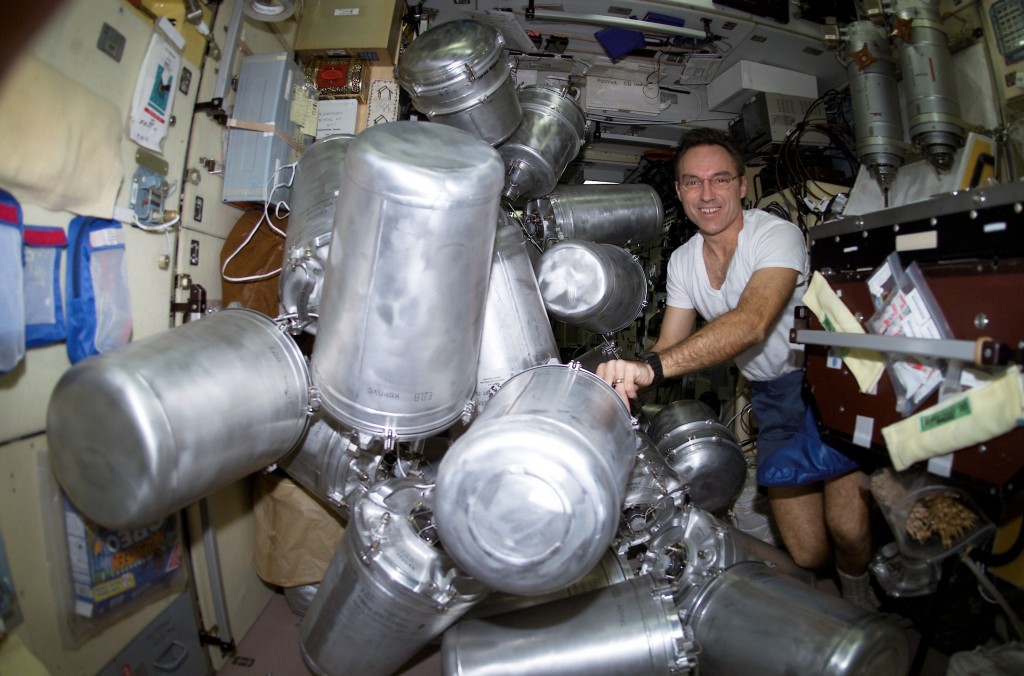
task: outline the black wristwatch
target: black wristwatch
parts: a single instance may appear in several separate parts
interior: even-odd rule
[[[647,363],[652,369],[655,377],[649,387],[657,387],[664,379],[664,375],[662,363],[658,354],[654,352],[646,352],[638,355],[638,360]]]

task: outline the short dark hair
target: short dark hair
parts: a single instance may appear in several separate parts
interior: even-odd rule
[[[735,145],[729,133],[718,129],[702,127],[688,129],[684,132],[674,150],[673,157],[673,166],[677,181],[679,177],[679,167],[681,158],[686,152],[695,147],[709,145],[722,147],[731,157],[738,175],[744,175],[746,166],[744,158]]]

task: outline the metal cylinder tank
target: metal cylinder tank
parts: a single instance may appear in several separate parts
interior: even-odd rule
[[[897,33],[904,38],[898,49],[907,108],[908,132],[913,143],[921,148],[931,164],[941,171],[951,170],[955,151],[963,145],[965,132],[961,115],[948,38],[943,26],[938,0],[899,0],[894,4],[897,18]]]
[[[593,590],[611,586],[635,577],[628,560],[613,549],[608,549],[595,567],[583,577],[566,587],[546,594],[525,596],[494,592],[470,609],[462,618],[467,620],[494,616],[589,592]]]
[[[644,184],[590,185],[564,185],[557,185],[553,191],[526,204],[524,210],[524,221],[531,236],[543,242],[545,248],[565,239],[577,239],[624,246],[657,238],[661,231],[664,219],[664,209],[660,196],[652,187]]]
[[[552,317],[572,326],[577,326],[596,333],[613,333],[630,325],[642,312],[647,302],[647,283],[646,276],[637,259],[626,250],[615,245],[594,243],[581,240],[566,240],[545,251],[541,257],[537,272],[537,277],[545,307]]]
[[[582,108],[565,90],[543,85],[530,85],[519,88],[517,94],[522,111],[522,120],[511,136],[498,147],[506,166],[504,196],[510,200],[540,197],[552,191],[561,175],[579,152],[586,139],[587,121]]]
[[[559,353],[550,321],[544,305],[527,247],[531,246],[518,226],[505,214],[498,228],[483,321],[480,355],[477,372],[476,407],[480,410],[489,399],[493,388],[500,385],[513,375],[530,367],[558,361]]]
[[[432,519],[433,489],[410,479],[391,479],[381,483],[353,506],[353,514],[300,627],[300,642],[303,659],[313,672],[322,676],[393,673],[490,591],[463,574],[438,544]]]
[[[744,562],[730,567],[704,586],[689,606],[680,609],[684,620],[692,627],[695,640],[702,646],[699,660],[701,676],[730,676],[734,674],[757,674],[767,676],[790,674],[812,674],[828,676],[872,674],[904,674],[908,672],[910,651],[903,631],[893,617],[861,609],[840,598],[826,594],[794,578],[776,571],[760,562]],[[780,640],[780,627],[795,640]]]
[[[397,82],[410,96],[415,107],[432,121],[456,127],[474,134],[491,145],[497,145],[509,137],[521,122],[522,112],[509,66],[503,59],[504,38],[497,30],[476,21],[466,19],[446,22],[435,26],[417,37],[405,51],[395,71]]]
[[[687,501],[687,493],[675,471],[668,463],[647,434],[637,430],[637,448],[633,467],[622,506],[622,517],[618,537],[619,549],[628,548],[647,541],[652,535],[666,526]]]
[[[536,366],[511,377],[492,397],[483,412],[445,454],[438,468],[436,518],[442,543],[461,568],[495,590],[522,595],[543,594],[569,586],[592,569],[611,542],[617,528],[624,491],[632,465],[635,445],[632,421],[624,403],[613,390],[597,376],[577,367],[557,365]]]
[[[305,360],[294,340],[266,315],[246,309],[227,309],[75,364],[62,375],[51,396],[47,413],[47,434],[52,467],[72,502],[93,521],[110,529],[128,530],[145,527],[286,455],[301,438],[307,425],[310,402],[309,375]]]
[[[318,313],[338,197],[342,180],[342,169],[352,135],[332,135],[318,140],[306,149],[295,165],[289,203],[290,208],[279,288],[281,306],[284,315],[294,315],[293,328],[316,335],[316,317]]]
[[[708,406],[698,400],[678,400],[665,406],[652,419],[648,427],[649,435],[683,483],[687,485],[693,503],[702,509],[715,512],[727,507],[741,490],[747,471],[747,464],[742,452],[731,431],[719,422],[718,418]]]
[[[897,64],[885,27],[868,21],[856,21],[845,27],[849,61],[847,68],[853,114],[857,157],[868,169],[884,192],[888,192],[899,168],[904,164],[908,149],[904,139],[898,87],[896,76]]]
[[[670,585],[663,579],[647,574],[583,594],[488,618],[461,621],[444,633],[441,648],[442,673],[448,676],[607,676],[630,674],[650,676],[689,673],[696,660],[696,650],[677,614]]]
[[[486,294],[493,253],[502,178],[501,161],[495,149],[466,132],[445,125],[406,121],[374,126],[357,136],[350,146],[344,168],[315,344],[311,361],[311,372],[327,412],[349,428],[384,438],[388,448],[397,439],[425,438],[447,428],[471,406],[475,388]]]

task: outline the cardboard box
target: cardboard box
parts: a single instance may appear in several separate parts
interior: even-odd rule
[[[375,64],[396,65],[401,43],[402,17],[406,5],[405,0],[307,0],[300,17],[295,40],[295,52],[304,62],[313,57],[351,57]]]
[[[709,108],[714,111],[737,113],[741,111],[743,104],[758,92],[775,93],[817,99],[818,95],[817,81],[815,76],[749,61],[740,61],[714,79],[707,87],[707,95]]]

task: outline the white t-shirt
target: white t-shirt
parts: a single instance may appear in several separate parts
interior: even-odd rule
[[[800,304],[809,278],[809,263],[804,236],[796,225],[760,210],[745,210],[743,216],[743,227],[739,234],[737,248],[730,262],[722,288],[717,290],[711,287],[703,256],[703,237],[699,232],[672,253],[668,266],[667,287],[667,305],[683,309],[695,309],[705,320],[710,321],[735,308],[748,281],[755,271],[762,268],[779,267],[794,269],[800,273],[793,295],[763,343],[752,346],[735,357],[736,365],[749,381],[763,381],[772,380],[800,368],[801,345],[790,343],[789,334],[794,322],[794,307]]]

